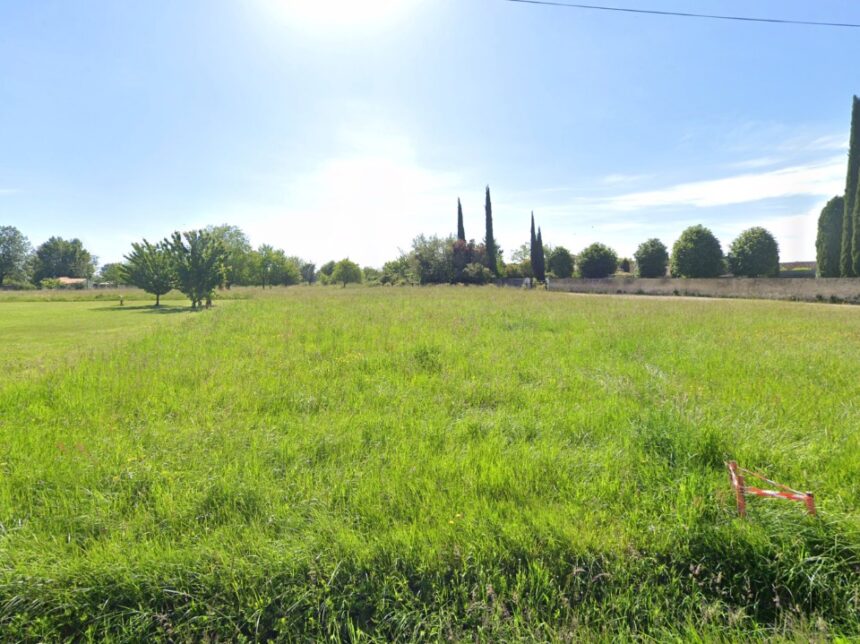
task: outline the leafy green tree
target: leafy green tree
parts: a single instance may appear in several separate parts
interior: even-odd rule
[[[125,279],[122,263],[109,263],[102,266],[99,270],[96,281],[102,284],[110,284],[117,286],[128,283]]]
[[[39,283],[44,279],[49,279],[61,277],[83,278],[90,279],[94,274],[97,261],[83,246],[79,239],[66,240],[59,237],[52,237],[38,247],[35,253],[33,268],[33,283]]]
[[[252,282],[265,288],[277,285],[291,285],[298,284],[302,278],[300,270],[302,262],[299,258],[286,256],[283,250],[273,248],[271,245],[263,244],[257,250],[252,252],[251,272]]]
[[[314,263],[310,262],[305,262],[301,264],[300,271],[301,276],[302,280],[308,284],[313,284],[316,279],[316,268]]]
[[[860,225],[855,216],[858,211],[855,206],[858,200],[858,189],[860,189],[860,98],[853,96],[848,164],[844,200],[843,227],[841,245],[840,268],[842,276],[851,277],[860,275]]]
[[[557,278],[568,278],[573,275],[574,265],[574,259],[571,253],[563,246],[557,246],[548,254],[547,266],[548,270]]]
[[[378,269],[373,267],[367,266],[362,269],[363,277],[363,281],[368,284],[372,284],[374,285],[379,284],[382,276],[382,271]]]
[[[332,261],[327,262],[321,266],[318,273],[318,277],[321,283],[324,285],[328,284],[335,268],[336,262],[332,260]]]
[[[649,278],[654,278],[665,277],[669,260],[669,255],[666,247],[658,238],[652,238],[639,245],[638,250],[634,253],[634,257],[636,264],[636,273],[638,277]]]
[[[264,289],[272,286],[277,278],[277,262],[276,251],[271,245],[263,244],[257,250],[253,252],[252,259],[252,263],[253,283],[259,285]]]
[[[580,275],[584,278],[604,278],[614,274],[617,268],[617,255],[614,250],[600,243],[594,243],[583,250],[577,257],[577,264]]]
[[[511,262],[515,264],[521,264],[526,261],[530,261],[531,257],[531,243],[524,243],[513,251],[511,255]]]
[[[10,226],[0,226],[0,286],[6,278],[23,279],[26,273],[28,258],[31,252],[31,247],[29,241],[17,228]]]
[[[464,226],[463,215],[461,203],[458,197],[458,228],[457,239],[464,242],[466,241]]]
[[[171,259],[176,279],[176,287],[191,300],[192,309],[197,309],[205,302],[207,307],[211,305],[211,299],[215,289],[223,284],[226,257],[227,253],[221,240],[210,232],[205,230],[197,230],[183,233],[174,232],[171,237],[163,242]]]
[[[208,226],[206,231],[221,242],[226,252],[224,264],[224,284],[228,289],[233,285],[248,285],[254,281],[254,260],[253,251],[248,237],[239,227],[227,224],[216,226]]]
[[[484,242],[485,250],[485,264],[494,275],[498,275],[498,258],[499,250],[494,237],[492,214],[492,207],[489,187],[487,185],[485,199],[485,238]]]
[[[452,283],[456,277],[455,273],[454,250],[455,243],[453,238],[442,238],[435,236],[428,237],[420,235],[413,240],[412,256],[413,270],[420,284],[439,284]]]
[[[453,240],[451,251],[451,257],[453,277],[453,281],[458,282],[463,282],[463,274],[467,265],[475,261],[475,247],[474,242],[467,242],[461,239]]]
[[[132,243],[132,253],[125,256],[126,263],[119,265],[118,276],[113,281],[118,284],[122,282],[134,285],[156,296],[155,308],[160,306],[160,296],[169,292],[175,284],[175,275],[173,262],[165,243],[153,244],[144,239],[142,243]]]
[[[276,253],[276,267],[277,267],[275,284],[285,286],[289,286],[298,284],[302,281],[301,272],[301,266],[302,262],[299,258],[286,256],[283,250],[278,250]]]
[[[840,268],[840,258],[843,222],[844,216],[844,197],[836,196],[825,205],[819,217],[816,244],[816,258],[817,276],[822,277],[839,277],[841,273]]]
[[[334,282],[342,284],[344,288],[350,283],[361,283],[362,279],[362,272],[360,266],[346,258],[339,261],[334,268],[331,277]]]
[[[756,277],[776,277],[779,273],[779,251],[777,242],[770,232],[760,227],[753,227],[743,232],[732,242],[728,256],[728,263],[729,269],[735,276]]]
[[[674,245],[670,262],[670,270],[673,277],[700,278],[719,277],[724,271],[723,253],[719,242],[709,229],[699,224],[685,229]]]
[[[389,284],[393,285],[404,284],[412,284],[415,280],[412,271],[412,263],[409,255],[402,254],[396,259],[385,263],[382,270],[382,276],[380,280],[381,284]]]

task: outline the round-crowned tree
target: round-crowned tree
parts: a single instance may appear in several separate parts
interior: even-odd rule
[[[762,227],[753,227],[743,232],[732,242],[728,258],[729,267],[732,273],[737,276],[754,277],[776,277],[779,273],[779,252],[778,245],[772,234]]]
[[[610,248],[600,243],[594,243],[582,251],[577,258],[577,265],[581,276],[585,278],[604,278],[614,273],[617,269],[618,261],[616,253]]]
[[[574,262],[573,257],[567,249],[561,246],[557,246],[551,252],[547,260],[547,267],[552,274],[559,278],[568,278],[572,276],[574,267]]]
[[[723,253],[719,242],[709,229],[700,225],[695,225],[684,230],[679,238],[674,244],[670,264],[670,272],[673,277],[700,278],[719,277],[724,271]]]
[[[332,281],[336,283],[341,283],[345,289],[347,283],[361,283],[362,279],[362,272],[360,267],[355,263],[346,258],[336,263],[331,276]]]
[[[638,277],[649,278],[665,277],[669,259],[668,251],[665,245],[659,239],[653,238],[641,243],[634,255],[636,263],[636,273]]]

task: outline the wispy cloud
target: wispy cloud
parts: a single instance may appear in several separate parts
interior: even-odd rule
[[[602,183],[606,185],[614,185],[638,183],[653,178],[653,175],[645,174],[618,174],[611,174],[604,177],[603,176]]]
[[[804,138],[791,138],[775,147],[777,150],[785,152],[818,152],[842,150],[848,150],[848,141],[845,136],[841,135],[830,135],[820,136],[812,139]]]
[[[841,189],[844,181],[845,161],[841,156],[823,162],[795,166],[764,172],[743,174],[717,179],[684,183],[661,189],[629,193],[591,200],[590,203],[608,210],[627,211],[651,208],[678,207],[708,207],[732,205],[769,199],[804,195],[821,196],[837,194]]]
[[[784,164],[786,160],[784,157],[776,156],[766,156],[730,163],[727,167],[734,169],[746,170],[753,169],[759,169]]]

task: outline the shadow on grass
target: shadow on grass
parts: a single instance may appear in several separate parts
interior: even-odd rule
[[[162,305],[157,307],[153,305],[124,306],[113,305],[111,306],[100,307],[93,310],[100,312],[112,312],[116,313],[127,312],[140,312],[152,314],[157,314],[161,315],[183,313],[189,313],[196,312],[189,306],[178,306]]]

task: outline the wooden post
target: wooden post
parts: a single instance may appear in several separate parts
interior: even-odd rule
[[[744,477],[737,471],[737,463],[734,461],[729,461],[727,465],[730,472],[731,482],[736,494],[736,501],[739,517],[746,517],[745,488],[745,484]]]
[[[816,515],[816,509],[815,505],[814,496],[811,492],[805,492],[806,498],[805,503],[807,510],[810,515]]]

